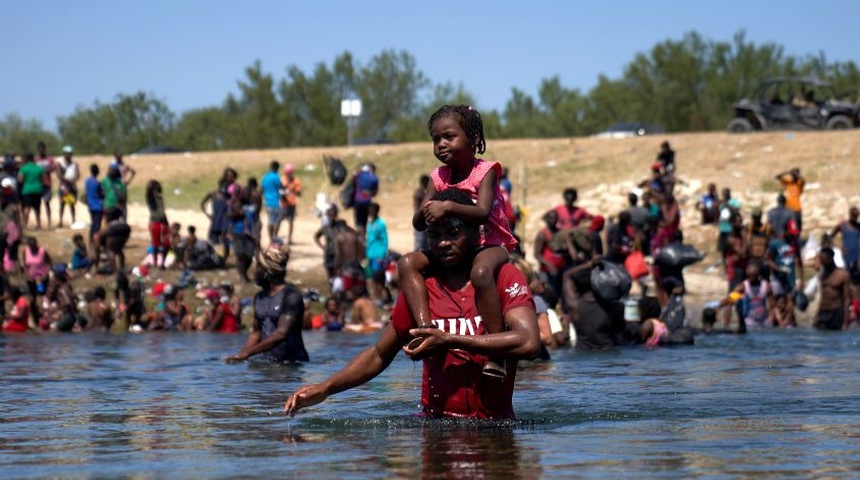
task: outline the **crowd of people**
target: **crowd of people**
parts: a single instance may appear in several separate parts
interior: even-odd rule
[[[94,330],[143,332],[156,330],[237,332],[250,323],[242,318],[252,300],[240,298],[231,282],[205,286],[199,284],[194,272],[224,269],[231,263],[243,284],[252,284],[251,266],[262,263],[263,222],[269,248],[288,250],[293,241],[293,225],[303,185],[291,166],[273,161],[259,183],[252,176],[242,185],[234,168],[226,168],[212,191],[203,197],[199,206],[210,222],[205,235],[198,235],[197,226],[169,222],[161,182],[149,179],[143,196],[149,213],[147,254],[142,261],[126,261],[126,248],[133,229],[128,222],[128,189],[137,172],[123,161],[122,154],[117,153],[103,178],[98,164],[89,165],[89,176],[82,182],[72,146],[65,146],[60,161],[50,156],[44,143],[37,144],[38,154],[5,155],[0,176],[0,273],[0,305],[4,332],[48,331],[77,332]],[[320,214],[322,226],[313,241],[324,251],[324,264],[332,282],[332,294],[323,313],[314,316],[308,308],[301,316],[301,327],[365,332],[381,329],[381,307],[390,307],[391,257],[388,247],[387,228],[379,214],[380,206],[372,201],[378,182],[371,165],[362,165],[350,181],[359,187],[354,191],[355,229],[338,217],[338,205],[331,203]],[[64,228],[65,211],[70,214],[72,252],[70,258],[60,258],[38,242],[37,232]],[[150,281],[147,274],[155,270],[178,270],[176,282]],[[90,228],[76,216],[78,202],[87,207]],[[57,222],[50,216],[55,192],[59,206]],[[318,299],[314,289],[303,294],[305,304]],[[4,302],[13,304],[7,315]]]
[[[806,310],[813,295],[821,297],[811,325],[821,329],[847,329],[858,309],[853,285],[860,283],[860,212],[856,207],[816,245],[804,235],[801,199],[806,181],[797,168],[776,175],[782,191],[771,209],[752,208],[746,221],[740,200],[711,183],[696,205],[703,224],[714,230],[721,271],[727,282],[726,295],[703,308],[700,327],[687,314],[685,269],[705,256],[684,241],[676,185],[683,184],[670,143],[663,142],[647,177],[627,196],[628,207],[620,212],[592,212],[580,206],[577,188],[564,188],[561,203],[543,214],[529,253],[515,232],[518,216],[506,168],[477,156],[487,148],[479,112],[462,104],[440,108],[427,122],[435,156],[443,165],[420,177],[413,198],[414,249],[401,255],[389,249],[387,225],[375,200],[380,183],[374,163],[361,163],[346,182],[340,202],[317,205],[321,227],[312,236],[330,284],[320,308],[310,308],[319,292],[298,289],[285,279],[302,185],[292,166],[272,161],[259,183],[251,176],[243,185],[236,170],[229,167],[199,205],[210,221],[206,235],[198,236],[196,226],[170,223],[160,182],[149,180],[144,197],[149,213],[149,247],[143,263],[128,262],[124,251],[132,231],[128,221],[128,186],[137,173],[117,154],[103,179],[94,163],[79,195],[80,172],[71,146],[63,147],[63,159],[55,161],[41,142],[35,155],[5,156],[0,177],[0,300],[4,332],[44,331],[143,330],[238,332],[247,324],[248,342],[229,362],[258,358],[277,361],[306,361],[309,357],[302,340],[302,330],[382,332],[375,346],[326,383],[301,388],[284,408],[292,412],[376,376],[401,348],[413,359],[425,359],[425,383],[440,391],[459,384],[447,372],[467,367],[466,395],[474,394],[483,379],[499,382],[501,403],[481,406],[479,416],[508,417],[517,358],[549,358],[552,350],[571,345],[588,350],[634,345],[651,346],[693,344],[697,335],[797,327],[796,312]],[[42,209],[49,228],[54,227],[51,206],[55,186],[59,205],[56,227],[62,227],[66,210],[72,227],[83,231],[75,207],[79,201],[86,206],[91,224],[87,234],[74,233],[71,259],[54,258],[31,233],[43,229]],[[196,271],[225,268],[232,262],[242,283],[260,287],[255,297],[242,300],[230,282],[194,289]],[[440,400],[422,395],[426,413],[455,415],[469,401],[450,391]],[[147,284],[144,279],[149,268],[181,271],[177,282]],[[113,292],[98,284],[81,294],[74,289],[78,278],[103,278]],[[353,225],[340,217],[344,209],[353,209]],[[380,314],[391,309],[390,322]]]

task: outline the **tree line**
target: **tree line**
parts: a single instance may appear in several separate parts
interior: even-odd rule
[[[340,53],[329,65],[321,61],[309,72],[290,65],[280,78],[264,70],[259,60],[246,68],[236,93],[229,93],[220,105],[191,110],[178,115],[163,100],[148,92],[120,93],[111,102],[96,101],[57,119],[57,132],[48,131],[39,122],[10,113],[0,119],[0,149],[11,152],[32,151],[38,139],[52,145],[71,144],[81,153],[133,152],[151,145],[168,145],[196,151],[345,145],[349,131],[339,108],[343,98],[361,99],[364,108],[355,123],[353,137],[365,141],[407,142],[426,139],[426,119],[440,104],[461,103],[475,105],[483,113],[486,133],[491,138],[571,137],[593,134],[618,121],[642,121],[661,125],[671,132],[722,130],[732,115],[731,104],[752,92],[762,79],[773,76],[812,76],[832,82],[835,92],[856,92],[860,86],[860,71],[854,62],[829,62],[824,53],[802,57],[786,54],[783,47],[774,43],[754,44],[740,31],[729,41],[711,41],[694,32],[655,44],[650,50],[636,54],[617,79],[599,75],[595,86],[586,92],[564,86],[557,75],[540,81],[536,97],[514,86],[503,110],[483,109],[463,84],[434,83],[419,69],[415,58],[406,51],[384,50],[365,63],[357,62],[349,52]]]

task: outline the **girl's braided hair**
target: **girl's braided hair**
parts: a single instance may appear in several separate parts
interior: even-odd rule
[[[440,118],[448,116],[455,118],[470,140],[473,147],[478,154],[483,154],[486,149],[486,141],[484,135],[482,118],[479,112],[471,106],[463,105],[445,105],[432,114],[428,122],[428,131],[432,131],[433,124]]]

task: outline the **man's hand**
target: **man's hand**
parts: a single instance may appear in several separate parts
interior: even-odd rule
[[[291,396],[290,396],[285,404],[284,413],[293,417],[297,411],[302,408],[315,405],[320,403],[327,399],[328,395],[325,391],[325,388],[320,384],[312,384],[300,388]]]
[[[229,356],[224,359],[225,363],[232,364],[241,362],[246,360],[247,358],[248,357],[241,354],[238,354],[236,355]]]
[[[410,329],[409,333],[414,337],[403,349],[404,353],[413,361],[420,360],[432,354],[434,350],[443,347],[447,344],[447,334],[437,328],[416,328]]]

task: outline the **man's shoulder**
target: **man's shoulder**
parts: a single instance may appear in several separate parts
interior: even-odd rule
[[[835,272],[838,276],[838,278],[844,281],[850,281],[850,275],[847,269],[836,267]]]
[[[511,264],[504,264],[499,273],[498,282],[497,286],[504,304],[515,303],[521,301],[531,301],[531,295],[525,275],[515,266]]]

